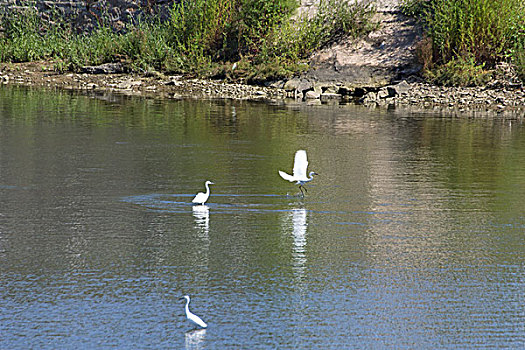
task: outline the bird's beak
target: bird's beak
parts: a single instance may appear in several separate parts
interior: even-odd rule
[[[314,173],[314,175],[320,175],[318,173]]]
[[[183,297],[181,297],[177,300],[184,300],[186,298]]]
[[[211,182],[211,184],[216,184],[213,182]]]

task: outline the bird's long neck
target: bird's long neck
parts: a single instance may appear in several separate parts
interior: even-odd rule
[[[190,300],[187,300],[186,302],[185,309],[186,315],[190,314],[189,307]]]
[[[207,183],[205,184],[206,190],[206,195],[209,196],[210,191],[209,184]]]

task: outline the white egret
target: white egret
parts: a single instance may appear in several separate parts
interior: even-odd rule
[[[206,181],[205,183],[206,191],[205,193],[201,192],[197,193],[197,194],[192,201],[192,203],[204,205],[205,203],[208,199],[210,194],[210,190],[209,185],[214,184],[214,183],[210,181]]]
[[[189,309],[190,297],[186,295],[182,297],[178,300],[186,300],[185,311],[187,319],[198,326],[202,328],[207,328],[207,324],[198,316],[192,313]]]
[[[303,188],[307,193],[307,189],[302,185],[313,180],[313,175],[319,175],[311,170],[307,178],[307,170],[308,164],[306,150],[298,150],[295,155],[293,171],[293,175],[290,175],[282,171],[279,171],[279,175],[284,179],[291,182],[295,182],[298,184],[302,194],[304,196]]]

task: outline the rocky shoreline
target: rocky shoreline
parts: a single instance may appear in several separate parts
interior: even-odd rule
[[[81,73],[59,73],[54,70],[52,62],[32,62],[28,63],[6,64],[0,67],[0,84],[24,86],[53,89],[85,91],[96,91],[154,98],[169,98],[173,99],[190,98],[214,98],[244,100],[277,100],[285,97],[285,92],[279,89],[199,79],[193,79],[180,76],[166,76],[159,73],[139,74],[122,72],[118,64],[108,64],[96,67],[85,67]]]
[[[515,111],[525,117],[525,88],[520,84],[496,81],[484,87],[473,87],[465,88],[436,86],[418,81],[402,81],[398,83],[378,88],[352,88],[339,84],[319,84],[304,78],[299,78],[278,82],[266,87],[197,79],[191,79],[180,76],[167,76],[155,73],[141,75],[122,72],[118,65],[105,65],[97,67],[86,67],[83,73],[59,73],[54,70],[52,62],[31,62],[33,63],[5,64],[0,67],[0,84],[26,86],[43,88],[125,94],[153,98],[166,98],[171,99],[196,98],[246,100],[253,101],[303,103],[309,105],[338,104],[361,104],[371,107],[379,106],[390,107],[415,107],[423,109],[439,108],[443,109],[489,111]]]

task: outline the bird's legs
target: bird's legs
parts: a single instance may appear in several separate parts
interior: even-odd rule
[[[303,198],[304,196],[303,187],[304,189],[307,193],[307,189],[305,188],[301,185],[299,185],[299,188],[301,192]]]

